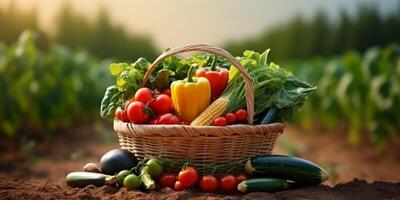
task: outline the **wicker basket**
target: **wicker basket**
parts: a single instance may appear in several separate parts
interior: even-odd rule
[[[211,53],[226,58],[234,66],[239,70],[245,82],[248,119],[249,125],[234,125],[222,127],[210,126],[165,125],[140,125],[114,120],[114,129],[119,137],[119,142],[122,148],[131,151],[140,159],[147,157],[161,155],[166,158],[180,160],[187,159],[195,163],[204,164],[221,164],[244,159],[256,155],[271,154],[276,139],[283,131],[285,126],[281,123],[277,123],[266,125],[253,125],[254,99],[253,87],[249,77],[241,64],[231,55],[226,50],[206,45],[200,44],[198,45],[190,45],[172,49],[162,54],[152,63],[144,77],[142,85],[145,85],[155,67],[167,57],[180,53],[192,51],[202,51]],[[200,167],[200,172],[207,170]]]

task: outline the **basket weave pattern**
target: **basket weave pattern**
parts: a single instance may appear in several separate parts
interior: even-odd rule
[[[205,45],[189,45],[169,50],[158,57],[150,67],[145,76],[142,85],[144,85],[155,68],[166,57],[179,53],[191,51],[204,51],[212,53],[225,58],[233,64],[240,72],[245,82],[248,119],[249,125],[241,124],[222,127],[210,126],[165,125],[140,125],[131,123],[127,123],[116,120],[114,122],[114,129],[118,135],[121,148],[129,150],[133,153],[140,159],[147,157],[160,155],[167,158],[180,160],[185,159],[191,160],[192,162],[204,164],[221,164],[246,158],[257,155],[270,154],[272,150],[277,137],[283,132],[285,126],[281,123],[277,123],[266,125],[251,125],[253,121],[254,101],[253,87],[249,78],[245,70],[237,60],[226,51],[218,48]],[[200,173],[204,172],[202,168],[199,168]]]

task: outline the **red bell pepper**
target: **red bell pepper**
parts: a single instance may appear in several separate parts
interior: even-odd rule
[[[220,96],[227,86],[229,78],[229,73],[228,69],[216,66],[215,67],[216,57],[215,55],[212,63],[210,67],[203,67],[198,69],[196,73],[197,78],[198,77],[205,77],[210,82],[211,92],[212,99],[214,100]]]

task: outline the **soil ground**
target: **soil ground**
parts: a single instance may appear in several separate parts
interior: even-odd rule
[[[97,123],[89,127],[84,127],[68,132],[59,132],[51,141],[36,143],[28,139],[21,139],[16,142],[0,138],[0,199],[400,199],[400,154],[398,143],[389,144],[386,150],[378,151],[371,145],[365,143],[361,146],[352,146],[347,143],[345,136],[340,134],[317,133],[297,129],[289,126],[285,129],[285,133],[281,136],[274,151],[275,154],[291,154],[307,159],[322,165],[330,172],[331,179],[322,185],[273,193],[251,193],[244,195],[238,193],[231,195],[201,193],[197,191],[175,192],[169,189],[165,189],[151,192],[129,191],[110,186],[97,187],[91,186],[81,189],[68,187],[64,181],[65,175],[72,171],[79,171],[86,162],[97,162],[102,154],[113,148],[118,148],[117,137],[112,133],[111,126]]]

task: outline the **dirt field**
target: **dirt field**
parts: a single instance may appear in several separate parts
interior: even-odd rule
[[[369,145],[352,147],[347,144],[344,136],[331,134],[320,134],[306,133],[292,127],[288,127],[275,148],[275,154],[291,154],[305,158],[320,164],[327,168],[331,175],[331,179],[323,185],[274,193],[253,193],[242,195],[238,193],[231,195],[201,193],[195,190],[187,192],[175,192],[169,189],[165,189],[148,193],[136,191],[130,191],[109,186],[98,187],[90,186],[82,189],[70,188],[64,182],[64,177],[69,171],[79,171],[86,162],[97,162],[103,153],[110,149],[118,147],[117,141],[110,128],[97,123],[94,127],[87,127],[68,132],[61,132],[50,142],[34,143],[26,139],[18,142],[11,142],[2,138],[0,144],[1,157],[0,162],[0,199],[400,199],[400,158],[399,151],[377,151]]]

